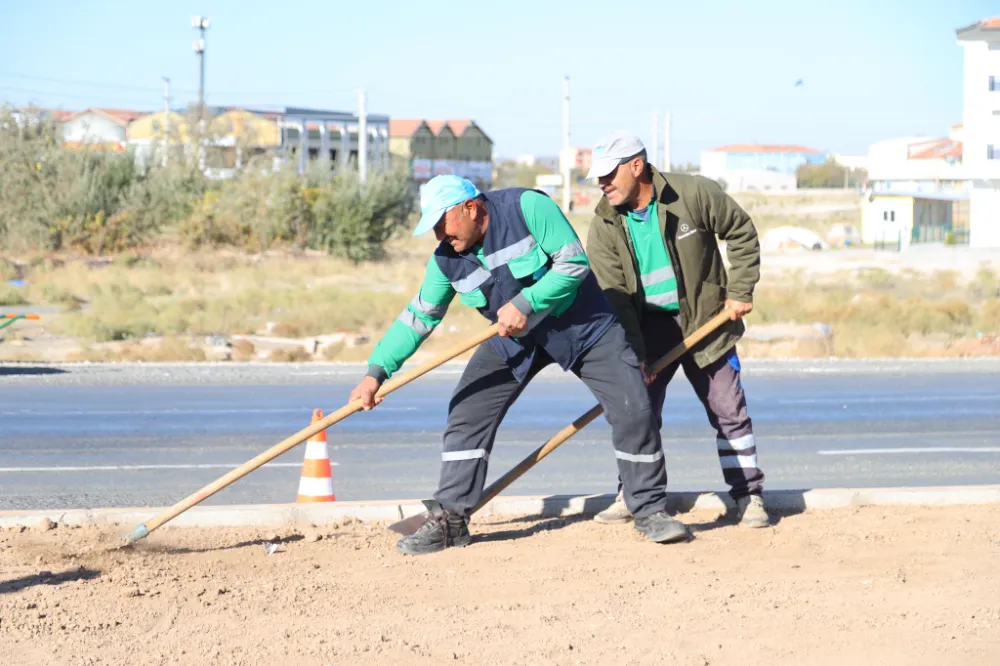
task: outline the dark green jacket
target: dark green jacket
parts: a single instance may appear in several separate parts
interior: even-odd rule
[[[680,320],[686,337],[720,311],[727,299],[752,303],[754,285],[759,281],[760,250],[757,232],[750,217],[713,181],[703,177],[683,174],[664,174],[650,166],[657,198],[659,223],[677,279]],[[612,207],[605,196],[601,198],[590,226],[586,250],[594,273],[624,325],[629,343],[640,358],[652,363],[658,359],[647,359],[641,330],[644,296],[638,276],[638,265],[628,237],[624,211]],[[739,341],[745,329],[742,320],[725,324],[693,348],[694,361],[702,368],[723,356]],[[728,277],[717,242],[716,235],[726,242],[730,268]]]

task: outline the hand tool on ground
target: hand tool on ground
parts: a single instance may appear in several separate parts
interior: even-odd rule
[[[482,497],[471,512],[473,515],[512,483],[570,438],[603,414],[604,409],[598,404],[579,417],[484,490]],[[717,328],[731,319],[731,310],[724,309],[656,362],[650,369],[651,374],[657,374],[675,362],[701,340]],[[392,524],[389,529],[404,536],[412,535],[423,523],[427,517],[428,513],[420,513]],[[435,500],[422,500],[429,512],[436,506]]]
[[[40,316],[36,314],[14,314],[10,313],[8,314],[0,314],[0,330],[12,325],[19,320],[40,320]]]
[[[140,540],[165,523],[246,475],[325,429],[362,409],[361,401],[355,400],[282,441],[184,499],[152,519],[136,527],[125,539],[126,546]],[[481,332],[453,346],[412,370],[384,383],[376,393],[376,397],[383,397],[450,360],[488,340],[498,334],[499,326],[495,324]]]

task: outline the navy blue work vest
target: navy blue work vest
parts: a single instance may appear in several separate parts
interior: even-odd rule
[[[497,322],[497,311],[515,297],[522,289],[535,283],[551,267],[552,262],[529,232],[520,204],[521,195],[527,190],[520,188],[509,188],[483,193],[489,216],[489,225],[482,244],[486,267],[480,262],[473,248],[459,255],[448,243],[441,243],[435,252],[436,263],[459,294],[463,303],[475,308],[493,323]],[[565,370],[569,370],[581,355],[593,346],[616,320],[616,316],[592,273],[588,272],[571,306],[557,316],[546,313],[535,313],[529,317],[530,330],[516,339],[497,336],[490,340],[491,346],[509,365],[518,381],[524,380],[534,360],[539,345]]]

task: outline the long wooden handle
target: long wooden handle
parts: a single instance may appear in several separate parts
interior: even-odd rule
[[[471,512],[475,513],[535,465],[566,441],[603,414],[604,410],[599,403],[572,422],[484,490],[483,496]],[[724,309],[656,362],[649,370],[656,375],[673,363],[709,334],[731,318],[731,311]]]
[[[136,527],[126,540],[130,544],[143,538],[155,529],[273,459],[334,424],[362,409],[360,401],[353,401],[282,441],[197,491],[147,522]],[[494,324],[480,333],[455,345],[412,370],[384,383],[376,394],[377,398],[385,396],[478,345],[488,340],[498,333],[498,325]]]

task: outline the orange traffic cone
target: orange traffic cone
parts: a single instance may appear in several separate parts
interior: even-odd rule
[[[324,430],[311,437],[306,444],[305,457],[296,501],[300,503],[311,502],[332,502],[336,500],[333,490],[331,467],[328,450],[326,431]],[[321,408],[313,411],[312,423],[322,420],[324,416]]]

